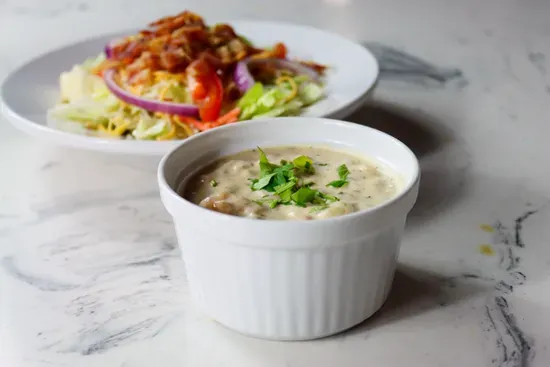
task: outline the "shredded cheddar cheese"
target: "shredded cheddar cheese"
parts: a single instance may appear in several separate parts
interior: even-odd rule
[[[143,87],[140,85],[135,85],[137,86],[129,87],[131,93],[135,95],[140,96],[142,95]]]
[[[155,82],[158,82],[163,80],[167,80],[168,78],[168,73],[164,71],[156,71],[155,73],[154,71],[154,76]]]
[[[298,87],[294,79],[288,76],[281,76],[276,80],[276,84],[279,85],[285,82],[288,82],[291,88],[291,92],[290,95],[285,98],[285,101],[289,101],[293,99],[297,96],[298,91]]]
[[[111,131],[110,134],[114,136],[120,137],[126,130],[129,125],[127,122],[120,125]]]
[[[157,83],[161,81],[169,81],[180,82],[184,80],[184,74],[174,74],[164,71],[157,71],[153,73],[155,83]]]
[[[165,98],[165,96],[168,91],[170,87],[170,85],[169,85],[165,87],[164,87],[159,94],[160,96],[160,100],[164,100]]]
[[[111,120],[110,119],[107,127],[106,127],[102,124],[97,125],[97,130],[105,133],[111,136],[116,137],[120,137],[127,129],[129,125],[129,122],[124,122],[117,126],[113,125],[113,120],[118,120],[121,118],[115,118]]]
[[[176,125],[172,123],[170,131],[167,133],[156,138],[160,141],[165,140],[169,140],[173,139],[176,134]]]
[[[191,128],[190,126],[185,123],[176,118],[172,120],[183,129],[187,136],[188,137],[194,135],[195,133]]]

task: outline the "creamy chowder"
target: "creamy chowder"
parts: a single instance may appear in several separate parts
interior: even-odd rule
[[[192,202],[206,208],[231,215],[262,219],[293,220],[305,220],[320,219],[344,215],[377,206],[395,197],[401,189],[401,178],[387,166],[374,160],[323,147],[305,146],[292,146],[247,150],[218,160],[191,178],[184,191],[183,196]]]

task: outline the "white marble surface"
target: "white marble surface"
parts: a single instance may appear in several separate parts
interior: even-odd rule
[[[176,246],[172,225],[157,196],[154,160],[110,156],[49,146],[21,134],[2,121],[0,134],[0,367],[99,366],[106,367],[185,366],[286,367],[381,366],[487,366],[510,367],[547,366],[550,359],[550,170],[548,166],[550,126],[550,3],[543,0],[415,0],[237,1],[235,6],[221,0],[156,1],[100,0],[3,0],[0,9],[0,79],[20,63],[50,49],[86,37],[141,26],[146,21],[187,8],[218,19],[253,18],[295,21],[330,29],[374,47],[385,71],[376,94],[376,104],[349,118],[391,132],[411,146],[422,160],[423,178],[420,198],[408,225],[400,257],[400,267],[390,299],[376,317],[341,335],[313,342],[283,343],[250,339],[223,328],[198,313],[189,302],[183,264]],[[385,46],[415,55],[442,69],[419,68]],[[491,256],[480,253],[480,244],[489,244],[496,254]],[[493,225],[493,234],[481,229],[482,224]]]

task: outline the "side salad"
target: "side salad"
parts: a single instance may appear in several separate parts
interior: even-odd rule
[[[288,59],[286,45],[279,43],[268,49],[257,48],[226,24],[207,26],[199,15],[186,11],[173,17],[167,17],[150,24],[148,29],[123,39],[110,42],[102,53],[79,64],[60,76],[60,102],[49,110],[50,116],[55,120],[80,124],[91,134],[122,139],[153,140],[166,140],[183,139],[199,132],[234,122],[259,118],[295,115],[324,97],[322,78],[326,66],[310,62]]]

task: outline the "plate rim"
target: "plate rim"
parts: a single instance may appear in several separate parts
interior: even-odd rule
[[[186,140],[170,141],[156,141],[118,140],[78,134],[65,131],[39,123],[33,121],[18,114],[5,102],[6,86],[11,79],[23,69],[29,65],[51,54],[65,50],[81,44],[103,38],[114,38],[134,33],[138,30],[134,28],[87,37],[62,45],[41,53],[23,62],[6,75],[0,85],[0,112],[12,126],[29,135],[55,144],[79,149],[110,153],[146,156],[156,156],[163,155],[172,148]],[[344,104],[322,115],[312,117],[340,119],[356,111],[368,98],[376,86],[379,79],[380,69],[378,61],[369,48],[353,40],[333,31],[321,29],[314,26],[286,21],[239,19],[241,20],[220,20],[213,23],[223,22],[237,27],[241,24],[261,27],[267,25],[289,27],[326,34],[336,38],[345,43],[361,48],[364,53],[372,62],[372,79],[363,92]],[[294,118],[301,118],[300,114]]]

